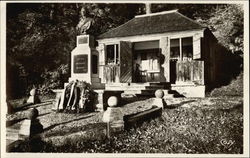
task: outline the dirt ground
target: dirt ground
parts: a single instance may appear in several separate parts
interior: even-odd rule
[[[39,104],[33,105],[23,108],[23,109],[12,114],[7,114],[7,128],[18,129],[26,117],[30,109],[34,107],[38,109],[39,113],[39,119],[44,128],[43,139],[46,142],[53,142],[54,146],[62,144],[68,139],[82,135],[86,134],[86,130],[90,129],[92,125],[99,123],[97,131],[103,130],[102,134],[106,133],[105,132],[105,125],[102,124],[102,120],[103,112],[91,112],[78,114],[66,113],[57,113],[52,110],[53,105],[52,100],[47,100]],[[196,111],[197,115],[203,115],[202,110],[223,109],[225,110],[233,108],[237,108],[238,105],[242,105],[243,101],[241,97],[229,97],[225,98],[215,97],[210,97],[206,98],[173,98],[165,99],[166,103],[169,108],[164,110],[177,109],[201,109]],[[124,115],[135,113],[149,109],[152,107],[153,98],[147,98],[125,98],[127,104],[120,107]]]

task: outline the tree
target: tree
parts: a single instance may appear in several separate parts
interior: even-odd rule
[[[74,3],[55,3],[57,4],[49,3],[31,3],[25,4],[21,3],[11,3],[7,5],[7,14],[8,18],[7,25],[7,66],[8,72],[13,72],[17,75],[12,75],[12,73],[7,73],[8,85],[19,85],[19,80],[18,73],[21,66],[28,75],[30,86],[34,85],[42,85],[43,91],[45,87],[54,88],[58,88],[68,81],[69,73],[65,73],[68,69],[70,65],[70,53],[76,45],[75,41],[77,33],[75,28],[79,19],[79,12],[82,7],[86,7],[91,14],[90,15],[94,20],[94,26],[91,33],[96,36],[108,30],[109,29],[117,26],[132,18],[137,10],[137,5],[131,4],[108,4],[84,3],[80,4]],[[12,91],[19,91],[18,89],[8,86],[6,86],[10,94],[10,89],[16,89]],[[130,12],[125,11],[130,9]]]
[[[8,85],[18,85],[18,74],[21,66],[26,72],[30,81],[30,85],[34,84],[38,85],[41,84],[51,88],[58,88],[65,82],[69,75],[70,57],[70,53],[75,46],[76,33],[76,27],[79,21],[79,12],[83,6],[87,9],[94,21],[93,28],[90,33],[96,36],[122,24],[133,18],[136,15],[145,13],[145,4],[139,4],[92,3],[91,3],[7,3],[7,67],[8,71],[7,76]],[[234,52],[243,53],[243,11],[242,6],[231,4],[152,4],[152,12],[157,12],[166,10],[179,9],[179,12],[209,27],[215,34],[215,35],[223,45]],[[55,80],[61,80],[56,84],[49,86]],[[7,86],[7,90],[11,88]],[[15,73],[15,75],[9,72]]]
[[[217,7],[214,14],[213,14],[211,18],[207,20],[208,25],[211,30],[213,30],[214,33],[217,38],[221,44],[230,50],[234,53],[242,54],[243,52],[243,38],[244,24],[243,7],[242,5],[232,4],[228,4],[230,5],[221,6]]]

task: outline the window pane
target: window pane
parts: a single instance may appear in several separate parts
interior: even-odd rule
[[[118,44],[113,44],[115,45],[107,45],[107,64],[112,64],[110,63],[114,64],[118,64],[119,62],[119,49]],[[116,60],[115,58],[116,56]]]
[[[180,50],[179,39],[171,39],[170,42],[170,58],[173,58],[171,59],[175,58],[179,58],[180,56]]]
[[[193,41],[192,37],[188,37],[186,38],[182,38],[182,50],[183,58],[184,60],[189,58],[189,59],[191,58],[192,60],[193,54]]]
[[[147,53],[141,53],[141,60],[147,60]]]
[[[114,61],[114,45],[107,45],[107,63],[113,63]]]

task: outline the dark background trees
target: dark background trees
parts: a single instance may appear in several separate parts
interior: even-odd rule
[[[70,62],[70,53],[75,46],[75,41],[77,33],[75,28],[79,20],[79,12],[82,7],[86,7],[91,16],[94,20],[93,28],[90,32],[96,36],[110,29],[118,26],[133,18],[136,15],[145,13],[145,4],[118,4],[112,3],[108,4],[100,3],[87,3],[83,4],[69,3],[8,3],[7,6],[7,96],[10,98],[17,97],[25,94],[25,90],[29,90],[31,87],[22,86],[26,82],[21,78],[28,79],[28,86],[37,86],[42,93],[47,93],[52,88],[57,88],[62,87],[64,82],[66,82],[69,76]],[[243,6],[232,4],[152,4],[152,12],[156,12],[174,9],[179,9],[179,12],[203,24],[211,29],[221,44],[227,48],[231,52],[239,55],[243,55]]]

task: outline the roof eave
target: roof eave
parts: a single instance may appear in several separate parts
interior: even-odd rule
[[[203,31],[209,28],[205,27],[202,27],[200,28],[194,29],[190,29],[179,31],[172,31],[166,32],[152,33],[148,34],[134,35],[123,36],[107,37],[101,38],[97,37],[96,40],[98,41],[109,40],[118,38],[122,38],[133,37],[145,35],[146,36],[158,35],[161,36],[158,34],[172,33],[176,33],[180,32],[182,33],[184,31]]]

